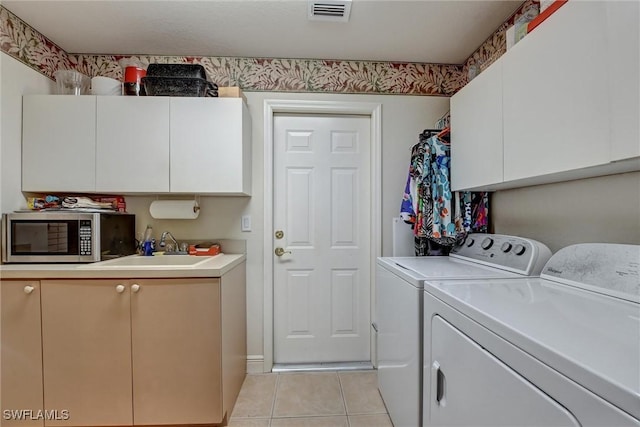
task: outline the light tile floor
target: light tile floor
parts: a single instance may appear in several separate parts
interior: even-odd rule
[[[231,427],[393,427],[377,388],[376,371],[346,371],[339,372],[286,373],[274,374],[255,374],[247,375],[228,424]]]

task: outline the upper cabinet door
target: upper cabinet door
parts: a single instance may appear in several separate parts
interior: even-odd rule
[[[169,191],[169,98],[165,97],[149,97],[104,96],[98,97],[97,106],[96,180],[95,192],[116,192],[120,193],[137,192],[160,193]]]
[[[503,182],[502,87],[502,60],[499,59],[452,97],[450,102],[451,118],[451,146],[452,190],[457,191],[499,183]]]
[[[570,1],[560,8],[539,27],[513,47],[503,59],[504,156],[504,180],[508,181],[605,164],[610,161],[610,129],[607,75],[607,45],[605,25],[605,2]]]
[[[96,96],[33,95],[23,97],[22,183],[22,191],[43,192],[74,191],[79,192],[95,190],[95,143],[96,121]]]
[[[640,4],[636,1],[611,1],[606,3],[607,20],[608,50],[609,56],[606,62],[609,73],[608,83],[611,96],[611,160],[616,161],[640,156],[640,25]]]
[[[171,192],[184,193],[233,194],[250,194],[250,162],[251,124],[247,108],[241,98],[171,98],[170,145],[171,170],[170,184]]]

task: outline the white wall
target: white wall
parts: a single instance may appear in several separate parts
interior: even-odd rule
[[[263,149],[264,139],[263,100],[268,99],[283,99],[382,103],[382,191],[383,255],[391,255],[391,218],[398,215],[409,166],[410,149],[418,140],[418,135],[424,128],[430,128],[449,108],[449,98],[406,96],[260,93],[245,93],[252,118],[253,151],[252,197],[200,197],[201,215],[197,220],[153,220],[148,213],[149,204],[156,197],[127,197],[127,209],[137,215],[137,228],[142,231],[147,224],[153,225],[156,238],[163,230],[169,230],[179,239],[239,238],[247,240],[247,280],[248,348],[249,355],[259,358],[263,355],[263,215]],[[243,233],[240,229],[240,217],[246,214],[252,215],[252,231]]]
[[[418,134],[425,128],[430,128],[449,108],[449,98],[408,96],[309,94],[261,93],[246,93],[252,118],[253,150],[253,197],[200,197],[201,215],[197,220],[153,220],[148,213],[149,204],[156,197],[127,197],[127,210],[137,215],[137,228],[140,232],[148,224],[152,224],[157,238],[163,230],[169,230],[179,239],[195,240],[217,238],[247,239],[247,268],[248,350],[250,355],[261,357],[263,352],[263,136],[263,100],[269,99],[322,100],[376,103],[382,103],[382,189],[383,255],[391,255],[391,218],[398,215],[403,190],[408,170],[410,147],[417,142]],[[22,95],[54,93],[54,82],[2,52],[1,56],[1,101],[0,202],[0,211],[7,212],[26,207],[21,190],[21,117]],[[253,229],[249,233],[240,231],[240,217],[246,214],[251,215]]]
[[[53,88],[53,82],[47,78],[0,51],[0,213],[15,210],[24,206],[24,199],[21,192],[21,118],[22,94],[31,93],[50,93]]]
[[[592,242],[640,244],[640,172],[627,173],[495,192],[492,196],[491,215],[496,233],[526,236],[543,242],[554,252],[571,244]]]
[[[21,192],[21,155],[22,95],[29,94],[48,94],[53,92],[55,86],[53,81],[4,53],[0,53],[0,189],[0,212],[8,212],[25,207],[25,200]]]

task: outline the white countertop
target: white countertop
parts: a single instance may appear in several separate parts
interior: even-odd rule
[[[96,263],[89,268],[87,264],[6,264],[0,265],[0,279],[6,280],[11,279],[53,279],[66,278],[70,279],[123,278],[141,278],[220,277],[246,260],[246,254],[219,254],[193,266],[147,266],[143,268],[122,266],[118,268],[105,264],[104,268],[99,267],[100,263]]]

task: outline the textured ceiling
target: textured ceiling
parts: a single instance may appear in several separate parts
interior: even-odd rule
[[[307,0],[225,0],[174,1],[160,0],[134,1],[116,1],[4,0],[1,4],[68,52],[91,54],[130,54],[334,59],[397,61],[460,64],[521,5],[521,1],[459,1],[352,0],[351,20],[347,24],[312,21],[307,20]]]

